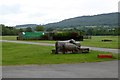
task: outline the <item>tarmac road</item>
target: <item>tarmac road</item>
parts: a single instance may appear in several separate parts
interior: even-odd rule
[[[19,41],[5,40],[0,40],[0,42],[10,42],[15,43],[28,44],[33,44],[37,45],[50,46],[56,46],[53,44],[45,43],[31,42],[23,41]],[[106,52],[117,53],[120,51],[120,49],[115,49],[103,48],[93,47],[85,46],[81,46],[84,48],[89,48],[91,50],[104,51]]]
[[[118,78],[118,61],[109,61],[105,62],[101,62],[91,63],[86,63],[70,64],[59,64],[43,65],[33,65],[17,66],[3,66],[2,77],[5,78]]]

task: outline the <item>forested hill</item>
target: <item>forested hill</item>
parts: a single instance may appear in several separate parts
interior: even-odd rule
[[[18,25],[14,26],[17,28],[21,28],[25,27],[25,28],[29,27],[33,28],[31,27],[36,27],[38,25],[36,24],[24,24],[22,25]]]
[[[114,13],[102,14],[90,16],[82,16],[68,19],[60,21],[61,22],[51,23],[44,25],[45,26],[47,27],[45,28],[56,27],[71,27],[86,26],[95,26],[108,25],[113,26],[118,25],[118,12]]]

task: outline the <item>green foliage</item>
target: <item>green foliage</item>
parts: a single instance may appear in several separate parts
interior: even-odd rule
[[[86,35],[119,35],[117,25],[116,27],[112,27],[108,26],[110,27],[98,26],[96,27],[83,28],[85,29],[83,30],[87,30],[85,31]]]
[[[20,28],[19,30],[19,34],[21,32],[24,32],[24,29]]]
[[[37,26],[35,29],[35,31],[44,31],[44,27],[42,26]]]
[[[55,29],[51,27],[52,28],[47,28],[46,31],[53,31]]]
[[[74,32],[76,31],[60,31],[62,32],[58,32],[53,35],[53,40],[64,40],[73,39],[79,41],[79,40],[83,40],[82,35],[81,37],[82,34],[78,31]]]
[[[2,29],[2,35],[17,35],[19,31],[13,27],[9,27],[2,24],[0,26]]]
[[[32,32],[32,28],[31,27],[27,27],[25,30],[25,32]]]
[[[27,44],[23,44],[11,43],[7,43],[3,42],[2,49],[3,49],[2,58],[2,64],[5,65],[22,65],[37,64],[39,65],[44,64],[55,64],[70,63],[76,63],[91,62],[98,62],[103,61],[116,60],[118,59],[117,55],[118,56],[117,54],[112,55],[115,57],[111,59],[101,59],[97,58],[97,55],[100,54],[108,54],[108,52],[93,51],[89,51],[91,52],[87,54],[60,54],[56,55],[54,54],[50,54],[52,49],[55,47],[47,46],[33,45]]]

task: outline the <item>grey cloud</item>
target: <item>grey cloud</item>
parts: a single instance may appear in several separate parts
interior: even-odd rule
[[[6,5],[0,5],[0,15],[15,14],[20,12],[20,8],[21,6],[16,4],[14,5],[8,5],[10,6]]]

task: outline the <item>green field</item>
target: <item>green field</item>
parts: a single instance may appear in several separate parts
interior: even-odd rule
[[[2,39],[5,40],[16,40],[16,37],[18,36],[2,36]]]
[[[81,45],[84,46],[89,46],[96,47],[109,48],[114,48],[118,49],[118,36],[92,36],[92,39],[84,39],[84,41],[81,41]],[[103,42],[101,41],[105,39],[112,40],[112,42]]]
[[[116,60],[118,59],[117,54],[114,54],[112,59],[101,59],[97,58],[97,55],[100,54],[108,54],[109,52],[92,51],[89,52],[91,53],[83,54],[51,54],[51,50],[55,47],[49,46],[43,46],[37,45],[23,44],[11,43],[3,42],[2,49],[3,50],[2,55],[2,64],[5,65],[21,65],[36,64],[40,65],[43,64],[54,64],[69,63],[76,63],[91,62],[96,62],[105,61],[112,60]]]
[[[118,49],[118,36],[92,36],[92,39],[84,39],[84,41],[80,41],[81,45],[84,46],[90,46],[95,47],[108,48],[113,48]],[[16,36],[3,36],[2,39],[5,40],[16,40]],[[55,43],[55,41],[43,40],[33,40],[31,41],[36,42],[49,43],[53,43],[51,44]],[[101,42],[103,41],[100,41],[104,39],[109,39],[113,41],[111,42]]]

